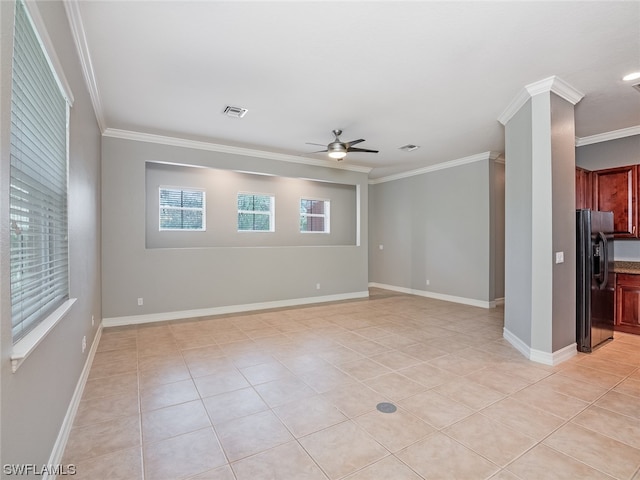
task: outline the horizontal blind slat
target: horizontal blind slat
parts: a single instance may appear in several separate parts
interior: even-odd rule
[[[10,256],[12,319],[12,330],[14,343],[26,334],[69,297],[67,199],[67,151],[68,105],[22,2],[18,1],[16,5],[12,81],[10,155],[10,217],[11,223]]]

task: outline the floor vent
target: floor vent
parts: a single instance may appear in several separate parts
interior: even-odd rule
[[[393,413],[397,411],[397,407],[394,404],[386,402],[382,402],[382,403],[377,404],[376,409],[377,407],[377,410],[383,413]]]

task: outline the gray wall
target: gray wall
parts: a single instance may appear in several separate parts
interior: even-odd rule
[[[575,160],[575,130],[573,105],[552,93],[540,93],[529,99],[505,126],[506,142],[506,265],[505,330],[514,335],[530,349],[533,356],[542,358],[546,354],[552,354],[575,342],[575,197],[574,182]],[[555,263],[555,252],[564,252],[564,263]]]
[[[551,135],[552,159],[552,185],[553,217],[552,221],[553,237],[553,252],[564,252],[564,263],[553,265],[553,305],[552,350],[554,352],[575,342],[576,336],[575,326],[576,310],[575,298],[576,284],[575,180],[575,135],[574,106],[556,95],[551,95],[551,112],[552,120]]]
[[[491,244],[494,268],[493,270],[494,280],[493,278],[494,292],[489,298],[504,299],[505,291],[505,184],[505,162],[490,162],[491,172],[491,178],[493,178],[493,187],[491,193],[491,202],[493,206],[492,221],[492,240]]]
[[[531,318],[532,304],[531,300],[532,278],[531,264],[532,250],[532,142],[531,138],[532,122],[531,99],[510,120],[505,126],[505,163],[506,167],[505,182],[505,317],[505,328],[526,344],[531,346]]]
[[[494,179],[490,178],[494,171],[493,160],[485,160],[401,179],[370,185],[370,282],[391,286],[452,296],[484,302],[495,300],[496,287],[504,281],[496,282],[495,260],[504,253],[495,250],[492,257],[492,216],[495,212],[491,202]],[[499,215],[494,219],[499,222]]]
[[[85,85],[62,2],[39,2],[38,7],[75,98],[70,114],[69,199],[70,295],[78,299],[65,318],[55,327],[15,373],[11,372],[10,356],[12,351],[10,295],[8,282],[9,274],[8,191],[11,60],[14,2],[0,2],[0,33],[2,40],[0,55],[0,137],[1,153],[0,223],[2,227],[0,239],[0,353],[1,357],[0,444],[0,463],[25,463],[41,465],[48,462],[65,415],[89,352],[81,353],[81,339],[86,335],[89,347],[97,332],[101,313],[100,282],[100,134]],[[91,324],[91,315],[95,316],[95,328]]]
[[[629,165],[636,164],[640,164],[640,135],[633,136],[582,146],[576,148],[576,165],[589,170],[597,170]],[[614,242],[614,256],[616,260],[627,260],[640,261],[640,240],[625,240],[618,240]]]
[[[589,170],[596,170],[636,164],[640,164],[640,135],[636,135],[618,139],[576,147],[576,165]]]
[[[186,148],[108,137],[102,141],[102,163],[103,275],[102,279],[103,317],[111,319],[116,318],[225,307],[277,301],[287,301],[332,295],[342,295],[367,292],[367,188],[367,175],[359,172]],[[146,248],[146,191],[146,161],[177,163],[225,170],[264,173],[294,179],[310,179],[354,186],[361,192],[361,233],[359,245],[270,246],[266,244],[247,246],[241,244],[194,248]],[[144,306],[138,306],[136,300],[144,298]]]
[[[342,245],[356,245],[356,186],[276,176],[251,174],[218,169],[170,165],[147,162],[146,167],[146,248],[179,247],[285,246]],[[204,189],[206,196],[206,232],[159,231],[159,186],[189,187]],[[237,232],[237,196],[239,192],[261,193],[274,196],[275,212],[275,232]],[[300,233],[300,198],[330,200],[330,233],[312,232]]]

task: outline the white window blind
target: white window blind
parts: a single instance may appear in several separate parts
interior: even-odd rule
[[[68,105],[35,30],[22,2],[16,2],[11,101],[10,206],[11,238],[10,255],[12,322],[14,344],[69,298],[67,210],[67,147]]]
[[[205,192],[201,190],[191,189],[160,187],[159,190],[159,220],[160,230],[197,231],[205,231]]]

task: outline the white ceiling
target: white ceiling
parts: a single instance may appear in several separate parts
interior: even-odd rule
[[[342,128],[342,140],[367,139],[357,147],[380,150],[380,154],[349,153],[344,163],[374,168],[369,177],[377,178],[487,152],[504,152],[504,129],[497,119],[526,85],[555,75],[586,95],[576,106],[576,136],[585,137],[640,126],[640,94],[620,77],[640,68],[640,1],[610,2],[406,2],[344,1],[340,2],[150,1],[73,1],[67,7],[87,67],[97,115],[102,128],[149,133],[325,160],[327,154],[310,154],[318,148],[305,142],[326,144],[332,140],[331,129]],[[227,104],[249,109],[244,119],[228,118],[221,113]],[[410,154],[397,149],[408,143],[422,146]]]

